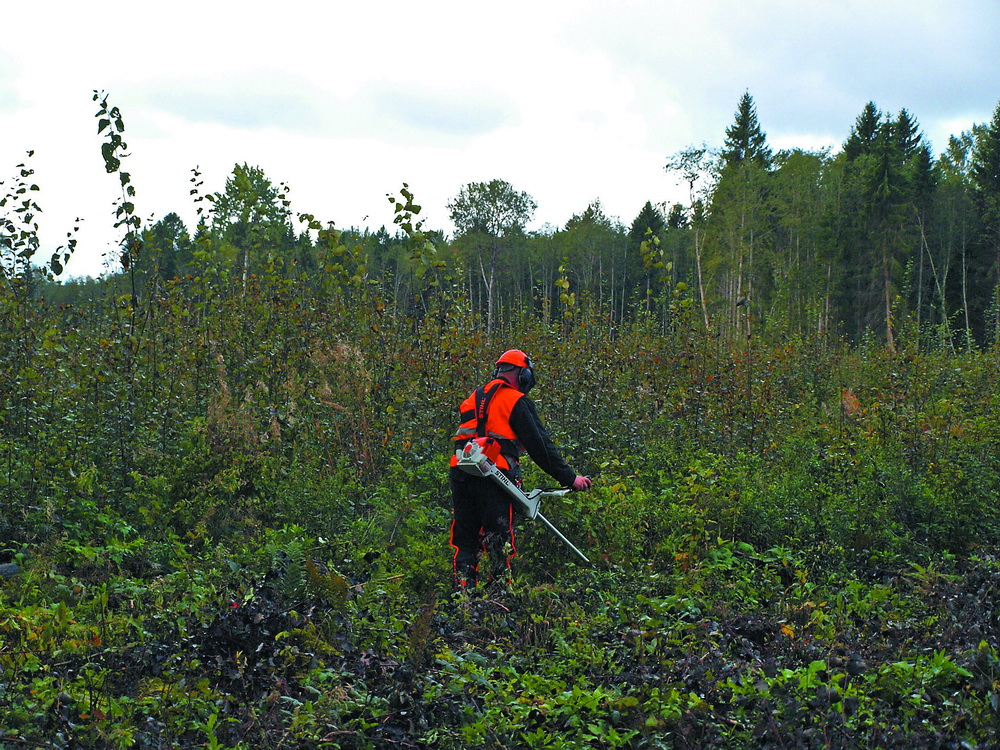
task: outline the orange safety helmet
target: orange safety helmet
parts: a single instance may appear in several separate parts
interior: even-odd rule
[[[519,390],[525,394],[537,383],[530,358],[521,349],[511,349],[504,352],[497,361],[493,374],[494,378],[498,377],[502,367],[504,370],[514,367],[520,368],[517,380]]]

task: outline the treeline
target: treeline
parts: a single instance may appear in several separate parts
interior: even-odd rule
[[[607,215],[597,199],[559,228],[526,232],[536,206],[532,197],[501,180],[465,185],[448,205],[455,235],[422,226],[414,196],[406,189],[389,199],[412,214],[409,227],[336,230],[310,216],[292,214],[287,185],[274,185],[260,168],[237,164],[221,192],[202,194],[201,174],[194,172],[192,194],[199,208],[197,226],[189,229],[174,212],[140,231],[129,192],[118,211],[128,234],[122,245],[123,271],[112,280],[135,295],[177,279],[198,285],[234,282],[245,287],[251,277],[274,273],[316,287],[323,272],[345,272],[381,289],[381,297],[403,314],[422,314],[430,296],[445,290],[467,300],[470,312],[487,332],[537,314],[543,321],[571,317],[587,306],[612,328],[640,313],[653,315],[667,327],[688,307],[707,332],[727,338],[752,333],[836,335],[856,343],[869,334],[895,348],[902,327],[910,326],[925,347],[966,348],[996,342],[1000,327],[1000,105],[991,121],[953,137],[936,158],[915,117],[905,109],[893,115],[866,104],[839,151],[771,151],[751,96],[744,93],[721,148],[690,147],[668,158],[665,168],[689,187],[689,201],[668,206],[647,202],[628,226]],[[62,302],[91,296],[98,282],[85,280],[58,285],[37,275],[34,294]],[[331,231],[337,234],[337,257],[323,258]],[[32,271],[6,263],[8,276]]]

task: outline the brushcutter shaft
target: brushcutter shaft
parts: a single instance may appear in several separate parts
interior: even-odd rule
[[[586,563],[590,564],[589,559],[574,545],[550,522],[540,513],[536,513],[536,517],[540,520],[560,539],[577,555]]]

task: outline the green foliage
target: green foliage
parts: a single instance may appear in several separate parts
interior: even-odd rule
[[[39,185],[31,181],[35,170],[29,166],[29,161],[35,152],[29,150],[26,161],[16,166],[17,174],[0,195],[0,271],[9,293],[28,295],[34,294],[34,278],[35,273],[60,275],[75,249],[77,242],[75,235],[79,227],[74,227],[67,235],[67,244],[56,248],[47,265],[38,271],[32,266],[31,261],[40,248],[38,236],[39,216],[42,210],[35,197],[40,190]],[[0,181],[0,187],[5,186],[5,181]]]
[[[127,272],[131,271],[141,252],[141,242],[139,236],[141,221],[135,210],[135,189],[131,182],[131,174],[121,169],[123,160],[127,155],[127,144],[122,137],[125,130],[122,113],[117,106],[109,106],[106,93],[95,90],[92,99],[99,104],[99,109],[95,116],[98,120],[98,135],[105,135],[106,139],[100,148],[107,173],[118,174],[121,191],[121,199],[116,202],[115,217],[115,228],[124,227],[126,232],[119,260],[123,269]]]

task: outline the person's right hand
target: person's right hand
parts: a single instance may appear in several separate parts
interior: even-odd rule
[[[592,485],[592,480],[588,477],[581,475],[577,475],[574,480],[572,486],[575,491],[581,491],[589,489]]]

